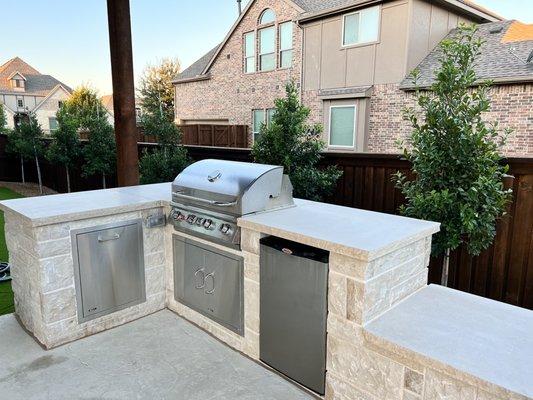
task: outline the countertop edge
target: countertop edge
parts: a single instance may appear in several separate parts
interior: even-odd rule
[[[399,248],[422,239],[423,238],[432,235],[440,230],[440,224],[436,223],[414,234],[406,236],[398,240],[392,242],[380,248],[363,250],[355,247],[345,245],[341,243],[332,242],[299,233],[293,232],[240,218],[237,223],[242,228],[258,232],[281,237],[290,240],[327,250],[331,252],[355,258],[364,261],[371,261],[387,254]]]
[[[87,219],[91,219],[95,218],[104,217],[115,214],[122,214],[130,212],[138,211],[156,207],[163,207],[169,205],[169,201],[165,200],[148,200],[133,204],[98,209],[73,213],[69,213],[56,216],[37,218],[32,218],[4,205],[5,204],[0,203],[0,209],[9,214],[13,214],[27,222],[34,228],[59,224]]]

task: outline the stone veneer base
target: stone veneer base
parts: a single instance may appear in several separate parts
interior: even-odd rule
[[[331,246],[328,298],[326,400],[381,400],[386,399],[423,400],[493,400],[497,399],[520,400],[529,398],[430,359],[418,357],[395,344],[372,335],[365,327],[395,306],[426,287],[431,239],[431,233],[395,245],[373,257],[358,253],[335,252],[335,248]],[[166,307],[201,327],[226,344],[254,359],[259,360],[259,240],[264,233],[261,227],[248,224],[242,231],[242,252],[234,251],[244,257],[244,336],[239,336],[173,299],[172,235],[177,234],[170,226],[153,229],[144,229],[144,241],[147,302],[82,324],[77,324],[76,305],[70,238],[70,230],[90,226],[145,217],[154,212],[169,212],[168,206],[152,206],[148,208],[102,217],[93,216],[89,218],[43,226],[33,226],[25,219],[14,213],[6,212],[6,236],[12,258],[16,312],[23,324],[48,349],[131,321]],[[283,236],[287,233],[270,227],[268,233]]]

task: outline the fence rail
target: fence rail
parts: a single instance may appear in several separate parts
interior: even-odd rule
[[[464,291],[527,308],[533,309],[533,158],[511,158],[505,161],[510,165],[510,173],[514,178],[507,181],[506,185],[513,188],[513,201],[509,207],[508,214],[498,224],[497,235],[493,245],[478,257],[470,257],[463,247],[454,252],[451,257],[449,283],[451,287]],[[344,172],[334,196],[328,202],[346,206],[388,213],[396,213],[404,199],[391,180],[391,175],[397,171],[409,172],[411,164],[395,155],[368,154],[326,153],[323,161],[324,165],[337,165]],[[226,148],[187,146],[189,154],[193,160],[213,158],[242,161],[250,161],[250,150],[241,148]],[[5,136],[0,136],[0,180],[13,181],[20,181],[20,165],[17,159],[5,154]],[[66,191],[65,176],[64,170],[43,161],[42,165],[44,185],[60,192]],[[72,190],[77,191],[100,188],[101,181],[99,177],[81,177],[81,163],[72,172]],[[439,283],[441,269],[441,260],[433,259],[430,266],[430,282]],[[36,181],[35,166],[31,161],[25,165],[28,181]],[[139,151],[156,145],[143,143],[139,147]],[[115,186],[115,177],[108,177],[109,186]]]

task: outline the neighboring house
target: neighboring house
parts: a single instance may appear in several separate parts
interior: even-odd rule
[[[109,122],[114,126],[114,111],[113,94],[101,96],[101,100],[109,115]],[[135,104],[136,122],[139,127],[141,122],[142,112],[142,100],[139,98],[135,98]]]
[[[279,1],[251,0],[222,43],[193,64],[174,80],[176,121],[180,123],[220,123],[249,125],[253,134],[257,134],[262,123],[269,123],[274,105],[274,99],[284,95],[284,85],[289,80],[294,80],[300,88],[303,103],[311,109],[311,121],[324,124],[324,138],[330,151],[398,152],[395,141],[409,132],[409,127],[402,119],[401,108],[412,99],[412,92],[406,91],[404,80],[409,73],[428,56],[444,37],[461,22],[482,24],[502,20],[497,15],[466,0],[283,0]],[[522,150],[507,148],[510,153]]]
[[[56,114],[62,102],[69,98],[71,93],[71,88],[49,75],[42,74],[17,56],[0,66],[0,100],[8,117],[8,127],[12,128],[31,113],[34,113],[44,132],[49,134],[53,130],[57,128]]]
[[[528,25],[515,21],[503,21],[480,25],[477,35],[484,43],[476,64],[476,74],[480,80],[492,80],[494,84],[490,91],[491,103],[491,111],[485,116],[486,120],[499,123],[500,128],[512,128],[513,131],[503,149],[506,155],[520,155],[533,156],[533,25]],[[418,66],[420,76],[417,83],[421,87],[429,87],[433,82],[433,72],[438,65],[439,49],[434,49]],[[399,87],[410,97],[414,85],[410,79],[405,79]],[[404,135],[408,133],[408,126],[401,127]]]

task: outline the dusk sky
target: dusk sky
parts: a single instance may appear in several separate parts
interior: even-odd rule
[[[103,95],[111,92],[111,79],[106,8],[106,0],[24,0],[23,19],[16,18],[11,12],[3,17],[0,26],[0,64],[15,56],[19,56],[41,72],[52,75],[72,87],[87,83],[96,88]],[[131,0],[134,64],[137,78],[148,63],[155,63],[163,57],[178,57],[185,68],[221,41],[237,17],[236,0]],[[517,19],[527,23],[533,23],[533,0],[478,0],[477,3],[492,10],[509,19]],[[0,0],[0,10],[20,10],[20,0]]]

